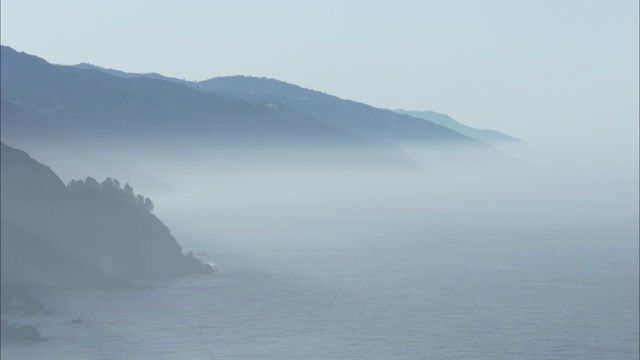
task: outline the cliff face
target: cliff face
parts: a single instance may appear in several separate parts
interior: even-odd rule
[[[1,155],[1,279],[3,288],[18,288],[33,291],[57,289],[76,289],[101,288],[130,285],[139,280],[211,272],[211,268],[192,257],[183,255],[182,250],[167,228],[151,211],[151,202],[141,196],[135,197],[131,188],[120,189],[119,184],[110,180],[100,184],[89,177],[86,182],[78,181],[72,186],[65,186],[52,170],[30,158],[26,153],[2,144]]]

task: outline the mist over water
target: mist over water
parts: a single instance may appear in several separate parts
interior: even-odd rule
[[[0,0],[1,29],[2,245],[2,358],[67,360],[144,359],[285,359],[624,360],[640,358],[640,147],[638,2],[570,1],[181,1],[141,2],[18,1]]]
[[[48,351],[55,358],[96,358],[108,352],[96,334],[106,334],[112,343],[123,344],[120,355],[141,358],[274,358],[414,359],[419,358],[626,359],[638,357],[638,172],[633,157],[602,163],[588,160],[587,152],[583,162],[536,161],[533,166],[484,168],[472,162],[445,169],[380,166],[291,161],[282,154],[303,150],[274,151],[261,149],[242,153],[217,149],[104,152],[97,148],[81,157],[71,157],[70,153],[32,150],[33,157],[50,165],[65,181],[90,175],[99,179],[110,176],[128,183],[155,202],[155,213],[168,227],[186,251],[193,251],[217,266],[218,274],[162,282],[148,292],[86,293],[78,300],[67,294],[54,294],[46,301],[59,310],[56,316],[83,317],[97,326],[75,346],[67,332],[42,319],[40,329],[60,341],[28,349],[11,346],[2,350],[10,356]],[[408,148],[404,151],[416,159],[431,156],[430,149]],[[102,316],[92,313],[91,306],[107,306]]]

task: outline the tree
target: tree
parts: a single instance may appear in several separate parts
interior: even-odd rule
[[[76,190],[82,190],[84,187],[84,182],[81,178],[80,180],[71,180],[67,186],[69,189]]]
[[[133,188],[131,187],[129,183],[126,183],[123,190],[124,192],[125,198],[130,201],[135,201],[135,196]]]
[[[145,198],[144,203],[145,207],[149,212],[153,211],[154,207],[154,205],[152,201],[149,198]]]
[[[100,182],[99,184],[94,177],[87,177],[85,180],[84,184],[85,188],[89,189],[100,190],[101,188]]]
[[[141,195],[140,194],[136,195],[132,186],[128,183],[125,184],[123,188],[120,188],[120,182],[108,176],[102,183],[98,183],[93,177],[88,177],[84,180],[71,180],[67,186],[68,189],[79,194],[84,197],[90,192],[94,194],[92,197],[97,195],[104,200],[109,201],[117,201],[132,204],[151,212],[154,208],[154,204],[152,200]]]
[[[113,181],[112,178],[108,177],[101,183],[101,189],[106,192],[112,192],[115,190],[115,186]]]

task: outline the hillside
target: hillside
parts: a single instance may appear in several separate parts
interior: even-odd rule
[[[3,108],[9,108],[2,115],[2,140],[33,150],[32,144],[46,142],[51,148],[76,145],[80,152],[87,153],[97,148],[104,152],[134,147],[153,152],[160,150],[179,153],[186,149],[198,151],[216,150],[216,156],[224,156],[220,149],[233,149],[233,154],[239,156],[234,162],[315,166],[389,166],[408,168],[476,164],[514,162],[511,158],[483,142],[429,121],[333,96],[276,80],[241,76],[217,78],[199,82],[189,82],[153,74],[132,74],[85,64],[73,66],[52,65],[43,59],[2,46],[1,78]]]
[[[63,133],[68,139],[87,138],[107,138],[166,141],[188,140],[192,142],[200,141],[211,143],[246,141],[253,143],[293,142],[331,144],[365,145],[365,140],[345,130],[330,126],[310,116],[287,109],[276,109],[199,91],[188,86],[158,78],[116,76],[97,69],[84,69],[71,66],[53,65],[38,57],[19,52],[2,45],[1,79],[3,103],[9,102],[48,128]],[[5,140],[13,134],[3,134]]]
[[[253,103],[272,103],[276,106],[280,104],[300,112],[309,114],[332,126],[340,127],[367,138],[397,143],[408,142],[418,142],[426,144],[451,144],[484,147],[483,143],[460,134],[445,127],[406,115],[398,114],[392,111],[377,108],[365,104],[347,100],[273,79],[259,78],[243,76],[214,78],[196,83],[192,86],[217,94],[231,96]]]
[[[153,206],[151,201],[133,193],[133,189],[127,185],[122,189],[117,181],[108,178],[101,184],[89,177],[83,181],[75,181],[66,186],[50,168],[32,159],[24,152],[13,148],[2,143],[1,156],[1,281],[4,297],[6,289],[41,290],[102,288],[131,285],[140,280],[212,272],[211,267],[202,264],[192,256],[183,255],[182,250],[167,228],[151,211]]]
[[[237,76],[215,78],[198,82],[188,81],[167,77],[154,73],[143,74],[137,73],[129,73],[113,69],[107,69],[88,64],[77,64],[76,68],[100,70],[106,73],[125,78],[144,77],[169,81],[186,85],[212,93],[241,99],[251,103],[260,103],[275,107],[284,105],[300,112],[310,114],[325,122],[340,127],[349,128],[352,132],[378,139],[394,141],[423,141],[428,142],[442,140],[468,142],[436,126],[417,122],[415,118],[426,120],[468,137],[491,144],[508,143],[521,143],[521,140],[494,130],[477,129],[458,122],[446,115],[430,111],[418,112],[420,111],[393,110],[393,115],[387,110],[374,108],[368,105],[346,100],[317,91],[273,79]],[[409,120],[406,116],[414,118]]]
[[[447,115],[431,111],[410,111],[399,109],[395,110],[395,112],[401,114],[423,119],[439,125],[443,126],[467,136],[477,139],[490,144],[497,145],[508,143],[509,144],[523,144],[522,140],[505,134],[495,130],[487,129],[480,129],[468,126],[457,121]]]

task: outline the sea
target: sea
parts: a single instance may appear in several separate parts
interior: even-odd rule
[[[50,315],[20,316],[9,317],[10,323],[33,323],[50,341],[31,345],[14,344],[2,346],[2,359],[469,359],[638,359],[638,267],[632,260],[636,249],[619,245],[574,247],[565,244],[537,246],[533,236],[526,246],[478,242],[425,242],[419,246],[395,248],[351,249],[347,251],[275,251],[249,254],[211,247],[202,249],[201,259],[215,263],[217,273],[147,283],[138,289],[50,293],[42,298],[53,311]],[[584,240],[576,237],[570,244],[577,246]]]
[[[35,344],[2,344],[1,357],[7,360],[34,359],[72,360],[125,359],[414,359],[536,359],[626,360],[639,358],[639,295],[637,199],[623,194],[611,202],[590,200],[584,191],[563,201],[546,197],[566,193],[533,189],[475,197],[473,192],[450,191],[456,196],[427,192],[417,197],[407,182],[389,191],[394,181],[382,184],[383,192],[350,185],[347,192],[324,181],[281,184],[262,179],[250,188],[236,181],[206,185],[222,190],[203,200],[203,186],[175,193],[155,194],[156,212],[180,242],[185,252],[192,251],[204,262],[214,264],[216,273],[145,282],[132,289],[47,293],[41,298],[52,311],[49,315],[8,315],[10,324],[34,324],[49,341]],[[323,191],[323,196],[308,196],[313,192]]]

